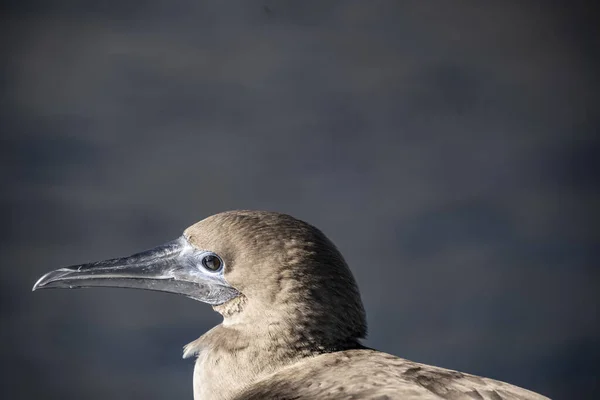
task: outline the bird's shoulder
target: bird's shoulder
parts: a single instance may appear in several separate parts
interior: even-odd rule
[[[543,400],[548,398],[532,392],[503,382],[455,371],[414,362],[381,352],[368,349],[362,349],[323,354],[305,359],[272,374],[249,387],[237,399],[276,399],[280,400],[327,399],[367,399],[438,400],[442,399],[497,400]]]

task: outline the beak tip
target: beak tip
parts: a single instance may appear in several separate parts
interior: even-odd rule
[[[54,287],[52,286],[47,286],[53,282],[57,282],[63,277],[72,271],[66,268],[61,269],[49,272],[41,276],[32,287],[32,292],[33,292],[39,289],[43,289],[47,287]]]
[[[44,284],[44,282],[43,282],[47,275],[46,273],[45,275],[44,275],[36,281],[32,288],[32,292],[33,292],[39,289],[43,288]]]

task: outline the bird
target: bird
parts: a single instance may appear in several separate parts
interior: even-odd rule
[[[342,399],[437,400],[442,399],[517,400],[540,400],[548,397],[501,381],[415,362],[367,347],[360,342],[367,334],[366,314],[355,278],[340,251],[322,231],[310,224],[283,213],[247,210],[235,210],[212,215],[187,228],[179,238],[157,247],[131,256],[61,268],[45,274],[35,283],[33,290],[53,288],[117,287],[162,291],[183,295],[208,304],[224,318],[222,322],[184,347],[184,358],[195,358],[193,381],[194,400],[225,400],[268,399],[277,400]]]

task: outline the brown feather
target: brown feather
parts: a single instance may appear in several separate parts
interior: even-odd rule
[[[317,228],[285,214],[254,211],[232,211],[210,217],[188,228],[184,234],[193,246],[218,253],[225,262],[225,279],[243,295],[214,308],[224,316],[224,322],[185,347],[185,356],[197,355],[194,377],[194,396],[196,400],[233,399],[451,399],[533,400],[546,398],[529,391],[498,381],[416,363],[363,347],[359,341],[367,332],[365,313],[355,280],[343,257],[331,241]]]

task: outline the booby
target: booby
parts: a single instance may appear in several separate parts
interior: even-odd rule
[[[260,211],[230,211],[211,216],[187,228],[181,237],[156,248],[127,257],[62,268],[45,274],[35,284],[32,290],[52,288],[113,287],[135,288],[176,293],[209,304],[223,316],[223,322],[183,348],[185,357],[196,357],[193,381],[195,400],[290,399],[389,399],[415,400],[440,399],[538,400],[546,397],[504,382],[414,362],[365,347],[360,342],[367,330],[365,312],[355,279],[338,249],[321,231],[309,224],[284,214]]]

